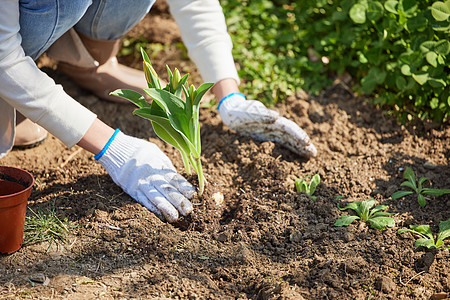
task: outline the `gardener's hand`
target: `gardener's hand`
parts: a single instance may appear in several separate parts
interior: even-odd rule
[[[138,202],[154,213],[161,215],[169,222],[173,222],[177,220],[179,216],[178,212],[185,216],[193,210],[193,206],[189,200],[195,193],[195,189],[189,182],[176,172],[176,170],[168,157],[154,144],[134,137],[128,136],[117,130],[111,139],[111,143],[106,145],[104,149],[95,157],[103,166],[116,184],[117,184],[128,194]]]
[[[265,141],[273,141],[281,144],[296,153],[303,156],[310,157],[314,157],[318,154],[315,147],[311,142],[305,131],[300,128],[297,124],[283,117],[279,116],[278,112],[266,108],[261,102],[254,100],[246,100],[244,95],[240,93],[231,93],[220,101],[218,109],[223,122],[229,127],[244,135],[250,136],[258,140]]]

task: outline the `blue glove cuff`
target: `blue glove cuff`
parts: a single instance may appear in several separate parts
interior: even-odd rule
[[[116,129],[112,136],[111,137],[101,151],[96,155],[94,157],[97,161],[103,156],[108,149],[115,138],[116,136],[120,131],[119,129]]]
[[[227,99],[231,97],[231,96],[238,95],[242,96],[244,99],[245,101],[246,99],[246,98],[242,93],[238,92],[235,92],[231,93],[228,95],[224,97],[220,100],[218,105],[218,109],[220,109],[221,104]]]

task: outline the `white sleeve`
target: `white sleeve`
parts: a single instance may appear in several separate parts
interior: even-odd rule
[[[198,68],[204,81],[210,82],[214,82],[227,78],[234,78],[238,83],[240,82],[232,55],[232,41],[227,31],[225,20],[223,13],[222,8],[217,0],[168,0],[171,12],[177,23],[181,33],[183,41],[186,46],[189,55]]]
[[[43,127],[69,147],[73,146],[78,143],[96,118],[96,115],[65,93],[60,85],[55,84],[53,80],[38,68],[33,60],[25,54],[21,46],[21,37],[19,33],[20,26],[19,21],[19,0],[2,0],[2,15],[0,22],[0,101],[5,101],[24,115]]]

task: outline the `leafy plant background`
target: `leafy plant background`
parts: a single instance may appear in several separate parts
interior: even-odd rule
[[[282,100],[301,88],[312,94],[316,94],[330,84],[334,76],[347,72],[353,77],[355,90],[391,113],[395,113],[402,123],[416,118],[447,122],[450,111],[450,77],[449,66],[450,0],[443,1],[390,0],[386,1],[364,0],[357,1],[343,0],[294,1],[289,3],[278,0],[251,1],[247,0],[221,0],[227,20],[228,28],[234,42],[233,54],[240,67],[239,73],[244,82],[245,90],[249,97],[258,99],[270,105]],[[318,58],[311,60],[311,53]]]

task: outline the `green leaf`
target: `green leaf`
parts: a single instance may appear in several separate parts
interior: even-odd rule
[[[412,76],[416,82],[420,84],[420,85],[424,85],[428,80],[429,78],[429,74],[426,72],[419,72],[415,74],[412,74]]]
[[[425,17],[421,15],[410,19],[409,18],[406,24],[408,32],[409,31],[421,31],[425,30],[428,25],[428,19]]]
[[[178,131],[186,136],[190,141],[192,137],[189,132],[189,121],[186,115],[185,110],[185,103],[179,98],[165,90],[150,88],[152,89],[145,89],[144,91],[157,102],[160,107],[164,110],[168,117],[173,127]]]
[[[422,194],[418,194],[418,202],[421,207],[425,207],[426,205],[426,199]]]
[[[140,48],[141,54],[145,63],[144,64],[144,72],[146,75],[146,80],[150,79],[150,83],[153,88],[161,88],[161,86],[158,78],[156,73],[153,68],[149,58],[147,54],[143,48],[142,47]]]
[[[405,182],[401,183],[401,186],[406,186],[412,189],[417,192],[417,188],[415,182],[409,181],[403,181]]]
[[[334,226],[339,227],[346,226],[350,225],[353,221],[359,219],[359,217],[357,216],[341,216],[339,219],[338,218],[334,224]]]
[[[359,202],[359,208],[357,211],[358,215],[360,216],[362,220],[367,221],[368,221],[370,209],[375,205],[375,201],[374,199],[371,199],[367,200]]]
[[[166,65],[166,70],[168,74],[169,78],[169,84],[171,87],[171,83],[173,80],[173,73],[168,65]],[[172,90],[173,89],[169,90],[172,91]]]
[[[405,64],[406,65],[402,65],[401,70],[402,74],[406,76],[410,76],[412,75],[410,66]]]
[[[433,235],[429,225],[410,225],[410,228],[414,231],[421,234],[426,237],[433,239]]]
[[[378,212],[381,212],[379,211],[385,210],[389,208],[387,205],[378,205],[372,209],[370,214],[371,216]]]
[[[444,241],[445,239],[450,237],[450,217],[449,219],[445,221],[441,221],[439,225],[439,233],[437,239],[439,241]]]
[[[439,21],[433,20],[435,21],[431,21],[431,26],[434,31],[440,32],[444,32],[450,30],[450,22],[446,21]]]
[[[298,193],[305,192],[307,191],[307,184],[305,180],[303,179],[297,178],[294,183],[295,183],[295,186]]]
[[[450,52],[450,42],[447,40],[442,40],[435,43],[434,50],[439,54],[444,55],[448,55]]]
[[[431,87],[436,88],[445,87],[447,85],[446,82],[442,79],[429,78],[428,83]],[[430,107],[434,108],[431,106],[432,102],[430,102]]]
[[[383,83],[385,79],[387,74],[383,71],[376,67],[372,67],[369,71],[367,75],[361,80],[361,83],[363,87],[363,92],[366,94],[371,94],[377,84],[379,84]]]
[[[413,192],[411,191],[398,191],[394,193],[393,193],[391,197],[393,198],[391,199],[398,199],[408,195],[413,194]]]
[[[421,177],[418,182],[418,190],[421,190],[422,188],[423,183],[430,180],[429,179],[428,177]]]
[[[415,183],[415,174],[413,170],[409,167],[406,167],[406,168],[403,174],[403,178],[410,181]]]
[[[398,2],[399,1],[393,0],[389,0],[385,2],[384,6],[387,11],[396,14],[398,14],[397,10]]]
[[[155,113],[155,108],[149,108],[145,108],[137,109],[132,113],[145,118],[151,120],[156,134],[164,141],[170,144],[181,151],[189,153],[189,148],[185,141],[184,137],[179,132],[174,129],[170,121],[166,117],[162,116],[158,113]],[[152,106],[156,106],[153,103]],[[155,123],[157,124],[155,127]]]
[[[369,225],[374,229],[383,230],[387,227],[391,227],[395,226],[395,221],[393,218],[389,217],[383,217],[379,216],[381,217],[375,217],[368,220]]]
[[[401,234],[407,232],[411,233],[413,236],[417,235],[421,237],[421,238],[428,237],[425,234],[415,230],[406,228],[402,228],[397,231],[397,234]],[[420,225],[423,226],[429,226],[427,225]],[[414,225],[412,226],[416,226],[418,225]],[[412,227],[411,225],[410,227]]]
[[[358,24],[362,24],[366,22],[366,7],[361,4],[357,3],[353,5],[349,12],[349,15],[353,22]]]
[[[375,213],[371,216],[374,217],[382,217],[387,216],[394,215],[394,213],[384,212],[379,211]]]
[[[436,246],[433,239],[430,239],[423,238],[416,240],[416,241],[414,245],[416,247],[425,247],[429,249],[433,249],[437,247]]]
[[[348,203],[345,207],[341,208],[338,202],[338,205],[337,203],[338,208],[342,211],[349,209],[351,209],[355,211],[358,210],[359,206],[359,202],[357,200],[356,202],[352,202]]]
[[[431,51],[426,54],[426,59],[429,64],[436,68],[438,64],[437,61],[437,59],[438,55],[434,52]]]
[[[403,12],[404,12],[407,17],[412,17],[418,8],[417,3],[415,0],[400,0],[399,2],[398,9]]]
[[[377,21],[383,16],[384,10],[383,6],[381,3],[377,2],[369,2],[368,7],[367,18],[372,21]]]
[[[446,1],[446,3],[440,2],[442,1],[436,1],[438,2],[434,2],[431,7],[432,16],[438,21],[445,21],[449,18],[450,14],[450,8],[448,2],[450,1]]]
[[[311,195],[315,192],[316,188],[319,184],[321,180],[319,174],[315,174],[312,178],[310,184],[310,193]]]
[[[189,74],[185,74],[181,79],[179,82],[179,85],[178,85],[176,90],[174,91],[174,95],[180,98],[183,90],[184,85],[186,82],[189,76]],[[186,107],[187,109],[187,104]]]
[[[143,96],[139,93],[135,91],[127,89],[118,89],[114,91],[109,94],[112,95],[120,97],[126,99],[130,101],[140,108],[145,107],[149,107],[152,105],[151,104],[147,102]]]
[[[422,191],[423,194],[429,195],[437,197],[441,196],[445,194],[450,194],[450,189],[438,189],[428,188],[424,188]]]
[[[405,78],[401,76],[397,76],[396,79],[396,85],[399,90],[404,90],[406,88],[407,84],[407,82]]]
[[[153,121],[152,124],[154,131],[158,136],[162,140],[167,143],[171,145],[177,149],[181,151],[185,151],[182,146],[178,143],[176,139],[174,139],[171,135],[165,128],[169,128],[160,125],[155,121]],[[170,124],[169,120],[166,121]],[[174,130],[178,135],[179,133]]]
[[[196,94],[193,105],[197,105],[197,107],[200,103],[200,101],[204,95],[214,84],[215,83],[204,83],[198,87],[196,91]]]
[[[423,54],[425,54],[431,51],[434,51],[436,43],[437,42],[431,41],[425,41],[420,45],[420,49]]]

